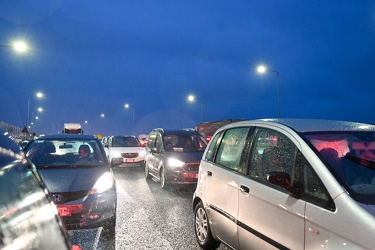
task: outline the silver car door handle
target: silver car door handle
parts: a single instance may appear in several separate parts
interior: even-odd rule
[[[240,187],[240,191],[244,193],[249,193],[250,190],[249,187],[242,185]]]

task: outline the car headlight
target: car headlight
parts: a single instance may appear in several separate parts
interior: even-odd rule
[[[97,180],[90,192],[90,194],[101,193],[106,191],[113,187],[114,183],[111,173],[107,172],[106,172]]]
[[[176,168],[181,167],[185,165],[185,162],[179,160],[174,158],[168,158],[168,163],[169,167]]]

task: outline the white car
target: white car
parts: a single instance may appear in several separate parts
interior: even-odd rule
[[[123,158],[123,163],[119,167],[133,166],[137,166],[144,167],[145,153],[145,149],[140,144],[139,140],[134,136],[109,136],[105,145],[108,151],[108,159],[112,164],[113,158],[119,158],[119,157]]]
[[[198,243],[203,249],[215,249],[222,243],[234,249],[375,249],[375,125],[339,121],[280,119],[282,120],[260,120],[239,122],[224,126],[217,131],[206,149],[200,165],[198,182],[193,201],[195,232]]]

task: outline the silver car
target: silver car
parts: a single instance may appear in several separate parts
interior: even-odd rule
[[[344,249],[374,249],[375,243],[375,125],[340,121],[281,119],[277,120],[265,119],[234,123],[221,128],[215,133],[204,154],[200,165],[198,182],[193,201],[195,232],[198,243],[203,249],[215,249],[222,243],[234,249]]]

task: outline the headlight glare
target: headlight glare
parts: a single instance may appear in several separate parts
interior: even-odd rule
[[[97,180],[90,192],[90,194],[101,193],[106,191],[110,189],[114,185],[114,181],[111,174],[112,173],[106,172]]]

